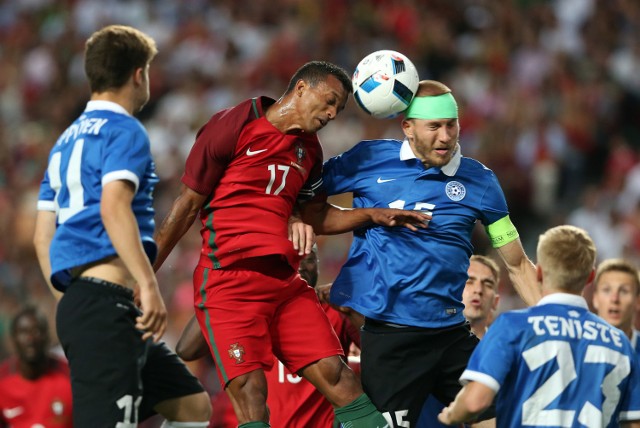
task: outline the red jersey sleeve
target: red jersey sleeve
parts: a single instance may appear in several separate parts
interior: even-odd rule
[[[182,182],[189,188],[202,195],[210,195],[224,173],[227,166],[233,157],[238,138],[245,124],[262,116],[267,107],[276,101],[266,97],[261,97],[244,101],[236,106],[216,113],[210,119],[197,133],[196,140],[186,160],[185,171],[182,177]]]

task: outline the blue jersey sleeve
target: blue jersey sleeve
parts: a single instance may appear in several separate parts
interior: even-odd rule
[[[357,178],[359,174],[363,156],[364,142],[360,142],[351,149],[326,161],[323,167],[323,182],[322,189],[329,195],[335,195],[354,191]]]
[[[461,376],[460,380],[464,383],[471,381],[479,382],[495,391],[497,393],[507,377],[516,359],[516,355],[517,349],[513,342],[514,339],[510,333],[511,323],[507,316],[501,315],[496,320],[489,329],[474,351],[466,369]]]
[[[38,200],[37,209],[43,211],[55,211],[55,191],[51,187],[48,171],[45,171],[44,177],[41,183],[40,187]]]
[[[629,376],[628,391],[622,397],[620,411],[619,422],[640,420],[640,356],[636,353],[631,363],[631,372]]]
[[[127,180],[133,183],[137,192],[141,181],[146,173],[151,158],[149,138],[143,127],[136,120],[134,126],[118,127],[113,129],[113,133],[104,148],[102,156],[102,185],[117,180]]]
[[[488,183],[485,194],[484,194],[481,202],[482,206],[482,216],[481,220],[484,225],[488,226],[508,215],[508,209],[506,199],[497,178],[493,172],[490,170],[487,179]]]

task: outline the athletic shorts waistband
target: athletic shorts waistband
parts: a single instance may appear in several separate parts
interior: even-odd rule
[[[97,289],[120,295],[129,299],[133,300],[134,295],[133,290],[112,282],[93,277],[82,276],[75,279],[71,284],[82,282],[89,284],[92,286],[99,286],[95,288]]]
[[[467,321],[449,326],[434,328],[430,328],[397,324],[365,317],[364,326],[380,330],[387,330],[390,332],[417,332],[429,334],[439,334],[439,333],[457,329],[462,327],[470,329],[470,323]]]

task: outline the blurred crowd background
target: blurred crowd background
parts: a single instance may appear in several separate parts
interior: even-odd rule
[[[625,257],[640,262],[640,4],[633,0],[246,0],[0,0],[0,357],[7,355],[7,322],[24,301],[33,301],[46,310],[53,323],[54,303],[41,276],[31,243],[38,189],[50,148],[59,134],[83,109],[90,94],[83,73],[83,43],[92,32],[106,24],[121,23],[135,26],[155,37],[160,53],[151,66],[151,100],[139,116],[148,129],[161,182],[156,191],[157,220],[161,220],[178,192],[184,161],[198,129],[216,111],[256,95],[280,96],[293,72],[307,60],[320,59],[336,63],[351,73],[361,58],[378,49],[398,50],[413,60],[422,79],[437,79],[452,87],[461,109],[461,143],[463,155],[475,157],[497,173],[529,256],[534,260],[537,235],[552,224],[571,223],[588,229],[597,244],[600,258]],[[200,241],[197,225],[181,242],[158,275],[171,316],[167,342],[174,343],[192,311],[191,274],[199,255]],[[351,100],[345,112],[320,133],[326,157],[336,155],[365,138],[402,138],[399,119],[377,120],[367,117]],[[321,283],[333,280],[347,252],[351,236],[320,237]],[[501,284],[502,310],[522,305],[505,278]],[[477,253],[492,254],[487,240],[480,231],[474,238]],[[350,203],[347,196],[333,201],[346,206]]]

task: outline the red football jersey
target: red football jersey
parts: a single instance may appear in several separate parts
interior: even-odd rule
[[[37,426],[52,428],[72,428],[72,397],[68,366],[66,362],[52,358],[51,367],[43,376],[33,381],[24,379],[17,370],[17,360],[13,358],[0,365],[0,420],[13,428],[31,428]]]
[[[249,100],[237,106],[214,115],[198,134],[195,144],[187,160],[183,183],[198,193],[210,195],[200,212],[202,224],[201,234],[204,241],[199,265],[210,268],[220,268],[244,258],[277,254],[284,255],[291,265],[297,268],[299,258],[288,238],[288,220],[297,199],[311,199],[322,180],[322,150],[316,135],[301,133],[283,134],[262,116],[262,106],[271,101],[264,99]]]

